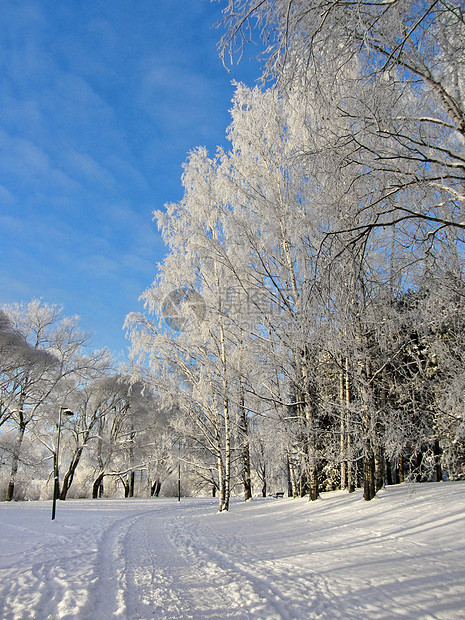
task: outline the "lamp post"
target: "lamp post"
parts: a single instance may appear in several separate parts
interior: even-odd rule
[[[56,451],[54,455],[54,485],[53,496],[52,511],[52,515],[51,519],[54,520],[56,511],[56,501],[58,497],[59,491],[59,474],[58,463],[59,453],[60,439],[62,419],[62,414],[72,416],[73,412],[66,407],[60,405],[59,412],[57,430]]]

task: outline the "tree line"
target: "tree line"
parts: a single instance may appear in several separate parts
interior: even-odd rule
[[[231,493],[240,481],[247,499],[251,494],[251,478],[266,483],[277,467],[285,470],[291,495],[308,494],[313,501],[322,489],[363,487],[364,499],[371,500],[384,483],[464,477],[463,356],[464,279],[463,272],[465,110],[464,105],[465,28],[462,2],[361,1],[230,0],[224,3],[224,36],[219,46],[225,60],[238,54],[256,32],[265,44],[264,86],[251,89],[237,84],[228,131],[229,147],[210,155],[202,147],[192,151],[183,169],[184,199],[156,214],[168,252],[152,287],[144,293],[147,312],[127,317],[135,360],[163,403],[179,411],[178,425],[190,461],[218,491],[219,510],[228,510]]]
[[[172,438],[165,425],[167,413],[159,408],[152,393],[139,382],[133,382],[116,364],[107,350],[93,350],[89,343],[89,336],[80,329],[77,317],[64,317],[60,307],[33,300],[27,304],[14,304],[0,308],[0,481],[3,500],[49,498],[53,493],[52,463],[58,458],[60,469],[59,499],[65,500],[69,493],[74,497],[100,497],[106,495],[158,494],[162,483],[175,467],[171,455]],[[60,409],[69,415],[62,415],[60,454],[57,455],[58,424]],[[135,489],[137,475],[144,483],[144,489]]]

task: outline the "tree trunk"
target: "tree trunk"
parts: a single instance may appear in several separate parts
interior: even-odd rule
[[[300,497],[304,497],[306,494],[308,490],[308,481],[305,469],[302,466],[299,484],[299,493]]]
[[[12,458],[12,462],[11,466],[10,475],[6,496],[6,501],[10,501],[13,499],[15,486],[16,477],[19,465],[19,459],[20,455],[25,432],[26,428],[25,424],[21,422],[18,428],[18,432],[14,446]]]
[[[298,498],[298,491],[294,463],[288,450],[287,455],[288,466],[290,485],[290,491],[289,495],[294,498]]]
[[[345,412],[345,392],[344,371],[341,364],[341,368],[339,378],[339,391],[340,413],[340,443],[339,447],[340,455],[340,489],[343,490],[347,487],[347,467],[345,450],[346,442]]]
[[[123,476],[120,475],[119,478],[120,481],[123,486],[124,492],[124,497],[127,498],[129,497],[130,489],[129,478],[127,478]]]
[[[395,476],[395,472],[393,472],[392,461],[390,460],[386,462],[386,479],[387,485],[391,485],[394,484]]]
[[[222,385],[223,425],[224,433],[224,462],[222,458],[222,453],[223,447],[221,441],[221,435],[218,415],[215,407],[216,436],[217,440],[218,460],[219,498],[219,504],[218,511],[220,512],[229,510],[231,474],[231,444],[229,391],[228,387],[226,341],[225,331],[221,313],[222,305],[222,289],[218,272],[218,267],[215,261],[214,267],[216,286],[216,290],[218,294],[218,307],[220,311],[219,316],[220,354]],[[211,393],[215,393],[214,388]]]
[[[375,426],[373,409],[372,394],[369,386],[371,375],[370,365],[368,361],[358,361],[359,381],[359,390],[361,406],[361,411],[362,429],[364,441],[363,460],[363,485],[364,491],[363,496],[366,501],[370,501],[374,497],[376,492],[375,471],[375,459],[374,446]]]
[[[224,474],[222,457],[220,452],[218,452],[217,458],[218,480],[219,478],[218,487],[218,512],[221,512],[223,509],[225,498],[225,489]]]
[[[134,462],[134,439],[136,434],[131,427],[130,439],[129,456],[129,467],[133,468]],[[128,476],[128,485],[129,489],[128,494],[129,497],[134,497],[135,481],[135,472],[131,470]],[[132,427],[132,422],[130,426]]]
[[[151,497],[159,497],[159,495],[161,487],[161,483],[158,477],[152,484],[150,489],[150,493]]]
[[[424,475],[423,477],[424,471],[424,458],[425,454],[423,448],[421,448],[415,455],[415,468],[417,473],[416,474],[416,482],[420,482],[424,481]]]
[[[378,445],[376,450],[375,459],[375,491],[378,491],[384,487],[384,482],[386,470],[385,469],[385,464],[384,451],[382,447]]]
[[[441,454],[441,450],[439,440],[436,439],[433,446],[433,450],[435,465],[435,477],[437,482],[442,481],[442,477]]]
[[[303,387],[304,403],[303,402],[307,439],[308,476],[309,494],[309,501],[315,501],[319,496],[316,437],[315,426],[315,414],[318,407],[316,389],[309,375],[309,353],[306,346],[301,353],[301,374]]]
[[[347,488],[349,493],[353,493],[355,490],[355,484],[353,472],[352,457],[352,444],[351,427],[350,396],[350,385],[349,362],[349,358],[345,357],[345,396],[346,418],[345,424],[346,434],[347,475]]]
[[[99,420],[99,437],[97,443],[97,459],[98,467],[100,472],[93,484],[92,498],[94,499],[103,497],[104,492],[103,483],[104,478],[105,474],[105,469],[102,456],[102,451],[103,443],[101,437],[103,433],[103,420],[101,417]]]
[[[405,459],[403,454],[399,454],[399,483],[404,483],[405,479]]]
[[[267,473],[265,461],[264,460],[262,464],[261,462],[257,468],[257,473],[262,483],[262,487],[261,491],[262,493],[262,497],[266,497],[267,495]],[[262,445],[261,448],[262,455],[264,458],[264,448]]]
[[[318,471],[315,466],[311,466],[310,470],[309,483],[309,501],[314,501],[318,499],[319,495]]]
[[[231,474],[231,442],[230,419],[230,405],[228,395],[228,388],[226,356],[226,344],[224,327],[221,322],[220,327],[221,366],[222,365],[223,410],[224,432],[224,470],[222,496],[220,500],[220,505],[219,512],[229,510]],[[219,291],[220,289],[219,282],[217,278],[217,285]]]
[[[249,431],[245,405],[244,388],[241,380],[240,391],[240,423],[242,434],[242,449],[243,471],[243,477],[244,499],[246,501],[252,498],[251,470],[249,436]]]
[[[105,474],[104,472],[100,472],[93,484],[92,496],[93,497],[91,498],[96,499],[103,496],[103,481]]]
[[[59,494],[59,499],[65,502],[67,494],[72,483],[74,476],[74,471],[70,471],[69,468],[64,477],[63,482],[60,493]]]
[[[215,435],[217,455],[217,464],[218,486],[218,512],[221,512],[223,509],[225,498],[225,490],[224,469],[221,448],[221,435],[219,425],[219,417],[215,407],[214,413],[215,429]]]
[[[59,499],[64,501],[70,488],[73,481],[75,472],[80,461],[81,455],[82,455],[83,447],[80,447],[74,454],[71,461],[67,471],[64,477]]]
[[[369,442],[365,449],[363,464],[363,470],[364,492],[363,497],[366,501],[370,501],[375,495],[375,466],[373,450]]]
[[[222,455],[220,447],[218,447],[217,452],[217,462],[218,484],[218,512],[222,512],[224,504],[225,498],[225,484],[224,469]],[[217,445],[220,446],[220,437],[219,428],[217,428]]]

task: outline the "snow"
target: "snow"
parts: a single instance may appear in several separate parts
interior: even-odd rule
[[[215,499],[176,499],[74,500],[58,503],[56,521],[51,521],[51,502],[0,503],[0,618],[5,619],[79,618],[84,620],[165,618],[169,619],[263,618],[386,619],[400,618],[443,619],[465,618],[465,482],[390,486],[370,502],[363,502],[360,492],[350,495],[343,492],[325,493],[320,501],[274,499],[234,502],[229,513],[217,514]]]

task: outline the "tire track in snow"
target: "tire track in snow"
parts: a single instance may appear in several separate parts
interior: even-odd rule
[[[125,569],[127,618],[162,618],[166,620],[185,618],[192,618],[196,620],[211,618],[251,618],[242,596],[240,608],[237,604],[237,593],[231,590],[231,579],[224,581],[220,570],[211,571],[210,567],[200,566],[193,556],[187,553],[184,547],[177,545],[167,533],[170,522],[167,517],[156,515],[149,515],[137,523],[137,527],[125,539],[126,568]],[[263,617],[272,618],[277,616],[268,615]]]
[[[170,523],[170,535],[172,539],[179,547],[183,547],[185,554],[190,556],[196,564],[215,578],[233,598],[232,607],[236,606],[241,610],[247,609],[247,619],[251,617],[282,620],[305,617],[301,615],[294,615],[291,597],[284,594],[282,589],[271,584],[269,572],[261,578],[257,571],[257,563],[252,566],[235,560],[233,555],[243,554],[243,558],[249,558],[248,549],[235,537],[224,540],[215,536],[210,530],[207,534],[208,542],[201,536],[194,534],[193,528],[183,522],[184,517],[179,517]],[[287,575],[286,588],[289,583],[289,568],[282,572]],[[218,547],[229,549],[223,552]]]
[[[164,536],[162,522],[158,515],[147,515],[137,523],[137,527],[133,528],[128,532],[124,542],[125,555],[124,579],[125,583],[127,614],[127,618],[142,618],[183,617],[183,601],[175,587],[175,574],[182,570],[182,562],[176,561],[176,553]]]
[[[215,574],[223,573],[228,574],[231,584],[235,584],[243,598],[246,591],[253,591],[253,595],[248,595],[250,599],[245,607],[249,609],[248,617],[267,618],[278,618],[284,620],[344,617],[345,607],[337,604],[337,595],[330,586],[330,582],[321,575],[275,560],[259,560],[252,563],[245,560],[250,557],[249,550],[236,535],[226,541],[209,531],[207,541],[203,534],[195,534],[193,528],[185,525],[181,516],[177,519],[170,524],[170,534],[176,544],[185,548],[185,553],[191,555],[199,565],[207,566]]]
[[[167,533],[172,518],[167,518],[163,512],[156,509],[119,519],[107,528],[99,541],[97,556],[87,601],[79,614],[79,620],[141,619],[158,618],[165,620],[184,619],[209,619],[231,618],[248,619],[252,617],[248,610],[259,607],[265,609],[264,601],[251,590],[250,584],[216,565],[203,564],[196,561],[196,556],[188,553],[183,545],[179,546]],[[263,613],[259,617],[270,620],[282,618],[278,613]],[[190,510],[188,509],[185,517],[189,518]]]
[[[148,514],[144,511],[133,516],[127,515],[111,524],[104,532],[98,544],[96,563],[94,569],[94,576],[91,582],[88,599],[79,615],[81,620],[104,620],[114,618],[126,618],[126,605],[124,595],[124,574],[125,566],[123,541],[131,529],[137,526],[138,521]]]

